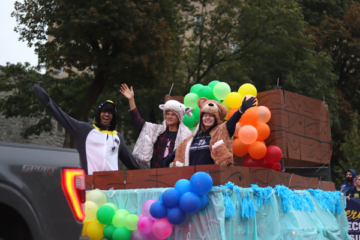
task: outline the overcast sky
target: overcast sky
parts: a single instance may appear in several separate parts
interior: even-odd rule
[[[36,53],[35,55],[34,47],[30,48],[28,47],[26,42],[18,41],[19,34],[13,31],[13,30],[16,25],[16,18],[11,17],[11,13],[14,9],[15,0],[2,0],[0,4],[0,61],[0,65],[6,65],[6,62],[15,63],[19,62],[23,63],[28,62],[33,66],[38,65],[38,59]],[[17,0],[21,2],[23,0]]]

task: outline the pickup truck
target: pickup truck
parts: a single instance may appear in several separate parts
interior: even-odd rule
[[[82,233],[84,214],[85,192],[85,174],[80,165],[79,155],[76,150],[60,148],[37,146],[0,142],[0,240],[65,240],[79,239]]]

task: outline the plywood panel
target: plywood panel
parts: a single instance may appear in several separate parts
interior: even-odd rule
[[[103,190],[107,190],[111,188],[118,189],[123,189],[125,188],[124,179],[124,171],[104,171],[102,172],[94,172],[93,174],[94,188],[98,188]]]
[[[85,189],[88,190],[92,190],[93,188],[93,175],[86,175],[85,178]]]

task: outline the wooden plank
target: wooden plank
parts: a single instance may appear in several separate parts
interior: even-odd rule
[[[220,169],[220,165],[198,165],[196,166],[195,167],[195,172],[200,172],[200,171],[209,173],[213,180],[213,186],[215,186],[222,185],[220,180],[220,176],[221,172]]]
[[[250,184],[256,184],[260,187],[268,187],[266,186],[274,187],[279,184],[283,184],[283,181],[282,174],[276,171],[270,169],[260,168],[250,168]]]
[[[125,189],[130,189],[149,188],[156,188],[157,186],[157,182],[156,184],[157,178],[157,169],[143,169],[141,170],[127,170],[126,175],[126,182]]]
[[[92,190],[93,188],[93,175],[86,175],[85,178],[85,189],[88,190]]]
[[[161,187],[167,188],[168,187],[174,187],[176,182],[181,179],[186,179],[190,180],[191,176],[193,175],[195,171],[195,167],[193,166],[188,166],[190,167],[169,168],[159,168],[157,169],[156,180],[156,187],[160,188]]]
[[[107,190],[111,188],[118,189],[123,189],[125,188],[124,179],[124,171],[120,170],[122,171],[110,171],[94,172],[93,174],[94,188],[98,188],[102,190]]]

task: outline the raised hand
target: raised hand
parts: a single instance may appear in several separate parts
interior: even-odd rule
[[[252,97],[248,99],[244,98],[243,103],[242,101],[242,105],[240,109],[240,112],[244,113],[246,110],[252,107],[255,107],[256,106],[255,102],[256,104],[256,98],[254,97]]]
[[[129,100],[133,99],[134,97],[134,93],[132,85],[130,89],[129,89],[127,85],[128,84],[122,84],[119,91],[121,93]]]

